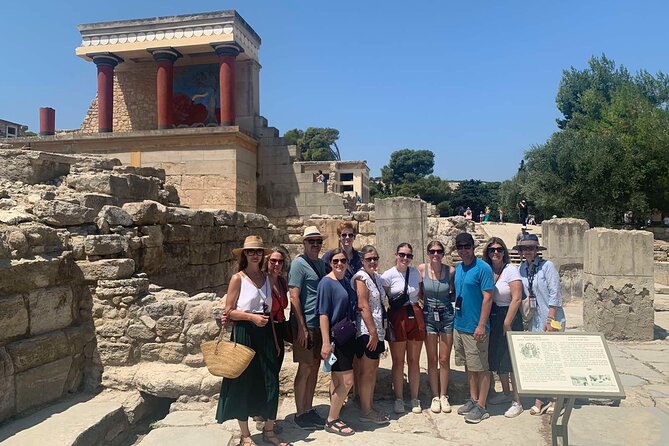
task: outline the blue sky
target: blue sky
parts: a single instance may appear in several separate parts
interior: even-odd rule
[[[96,91],[95,67],[73,55],[80,39],[76,24],[231,9],[236,9],[261,36],[261,112],[279,131],[314,126],[339,128],[339,145],[344,159],[366,159],[376,176],[393,151],[401,148],[428,149],[435,153],[435,173],[447,179],[503,180],[513,176],[525,150],[546,140],[556,128],[555,98],[563,68],[584,68],[590,56],[604,54],[631,70],[669,71],[669,27],[665,26],[669,10],[667,1],[475,1],[325,1],[289,0],[279,1],[69,0],[65,2],[24,0],[4,9],[0,36],[4,48],[0,70],[0,118],[29,125],[32,130],[38,130],[38,107],[55,107],[57,128],[78,128]]]

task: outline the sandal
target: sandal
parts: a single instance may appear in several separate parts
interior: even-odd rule
[[[352,428],[347,425],[342,419],[336,419],[330,422],[326,422],[325,427],[325,431],[336,434],[342,436],[351,436],[356,432]],[[348,428],[348,432],[344,431]]]
[[[366,414],[361,415],[358,419],[362,422],[368,422],[376,424],[381,425],[389,423],[389,417],[386,415],[374,409]]]
[[[536,416],[544,414],[549,408],[549,404],[547,404],[541,407],[538,407],[535,405],[532,406],[529,411],[530,415]]]
[[[251,436],[244,436],[242,435],[238,444],[240,446],[257,446],[257,445],[254,441]]]
[[[266,420],[262,417],[257,416],[252,418],[255,421],[256,425],[256,429],[260,431],[264,431],[265,429],[264,428]],[[277,434],[281,434],[283,431],[283,426],[279,425],[277,420],[274,421],[274,426],[273,431]]]
[[[545,413],[552,416],[555,410],[554,403],[550,402],[552,403],[548,403],[545,407]]]
[[[264,442],[271,444],[275,446],[292,446],[292,443],[286,442],[278,438],[275,432],[276,431],[271,430],[269,431],[263,430],[263,432],[262,437]]]

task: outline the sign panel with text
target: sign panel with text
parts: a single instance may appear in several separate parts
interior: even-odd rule
[[[513,366],[516,388],[521,395],[544,396],[567,396],[591,398],[624,398],[625,394],[603,335],[598,333],[558,332],[507,332],[507,340]]]

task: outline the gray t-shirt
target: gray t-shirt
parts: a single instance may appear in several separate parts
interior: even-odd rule
[[[317,289],[320,279],[313,269],[302,256],[298,256],[291,264],[288,276],[288,286],[291,288],[300,288],[300,300],[302,312],[304,316],[307,328],[319,328],[319,321],[317,311]],[[319,259],[311,261],[319,271],[320,275],[325,277],[326,271],[324,262]]]

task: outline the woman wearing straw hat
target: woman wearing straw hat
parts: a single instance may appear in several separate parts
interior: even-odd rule
[[[533,234],[526,234],[514,248],[525,258],[519,268],[525,294],[530,301],[530,306],[534,308],[534,313],[528,327],[529,331],[539,332],[554,331],[561,331],[565,330],[566,320],[562,305],[562,299],[559,274],[553,263],[538,256],[538,252],[546,249],[539,244],[538,237]],[[536,399],[535,404],[530,410],[530,414],[539,415],[545,412],[551,414],[554,406],[548,400]]]
[[[248,424],[248,417],[260,416],[266,420],[263,429],[263,440],[271,444],[282,446],[290,444],[280,440],[274,432],[274,423],[278,407],[279,385],[278,377],[280,365],[278,361],[279,349],[271,320],[272,302],[272,285],[270,277],[261,270],[264,257],[273,251],[264,247],[262,238],[255,236],[247,236],[242,248],[233,249],[233,253],[239,257],[238,272],[231,277],[228,289],[224,314],[226,319],[235,322],[233,336],[235,341],[251,348],[255,351],[255,356],[244,372],[237,379],[227,379],[223,381],[216,417],[218,423],[237,418],[241,431],[240,445],[252,446],[256,444],[252,439]]]

